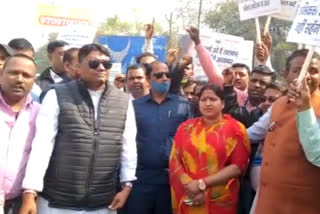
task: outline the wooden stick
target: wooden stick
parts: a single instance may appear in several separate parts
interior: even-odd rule
[[[261,43],[261,34],[260,29],[259,18],[257,17],[255,18],[256,32],[256,39],[257,43]]]
[[[265,24],[264,31],[263,35],[265,35],[268,31],[269,33],[269,29],[272,17],[270,16],[268,16]]]
[[[301,43],[298,44],[298,49],[303,49],[304,47],[305,46]]]
[[[304,63],[298,78],[298,82],[299,84],[301,83],[303,79],[306,75],[308,71],[308,69],[312,59],[312,57],[315,51],[315,47],[313,46],[312,45],[308,52],[307,56]]]

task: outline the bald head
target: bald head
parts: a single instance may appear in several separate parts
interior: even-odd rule
[[[150,66],[150,71],[148,75],[149,75],[154,72],[156,71],[157,72],[168,72],[169,70],[168,66],[166,66],[168,65],[164,63],[159,61],[155,61],[151,63]]]

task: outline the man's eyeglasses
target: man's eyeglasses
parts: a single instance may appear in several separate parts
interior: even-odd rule
[[[126,81],[125,78],[116,78],[115,81],[122,83],[124,83]]]
[[[164,75],[168,78],[172,77],[171,76],[169,72],[157,72],[159,73],[155,73],[152,75],[158,79],[161,79],[163,76]]]
[[[112,63],[109,61],[92,60],[91,60],[88,61],[88,66],[92,69],[96,69],[98,68],[101,63],[105,69],[109,69],[112,68]]]
[[[271,103],[275,102],[279,97],[280,99],[280,96],[270,96],[268,97],[266,96],[261,97],[263,98],[263,102],[267,101]]]

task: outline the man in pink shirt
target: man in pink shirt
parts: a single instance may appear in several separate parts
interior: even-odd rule
[[[6,61],[0,74],[0,83],[1,87],[0,92],[0,131],[1,135],[0,152],[0,197],[3,201],[1,202],[0,213],[4,211],[5,214],[11,210],[12,214],[18,213],[19,207],[19,197],[21,196],[22,190],[21,185],[25,172],[25,168],[28,160],[32,142],[35,132],[35,121],[39,108],[39,103],[33,102],[29,93],[35,80],[36,72],[35,61],[27,56],[20,54],[9,57]]]

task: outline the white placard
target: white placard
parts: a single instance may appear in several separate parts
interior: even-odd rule
[[[320,0],[303,0],[292,25],[287,39],[288,42],[292,42],[306,44],[316,46],[320,46]]]
[[[281,0],[238,0],[238,3],[240,15],[240,19],[241,21],[250,19],[263,16],[271,15],[275,13],[279,13],[281,10]]]
[[[280,13],[279,13],[272,15],[272,16],[276,18],[285,20],[289,21],[293,21],[293,20],[296,15],[298,8],[299,8],[300,0],[281,0],[281,9]]]
[[[110,72],[108,81],[113,82],[115,78],[115,77],[117,74],[121,74],[121,70],[122,66],[121,68],[121,63],[113,63],[112,65],[111,72]]]
[[[63,28],[59,33],[57,39],[60,40],[66,41],[69,45],[70,47],[74,47],[79,48],[87,44],[93,43],[94,38],[96,33],[96,27],[88,25],[71,25],[63,27]]]
[[[242,37],[238,37],[231,35],[215,33],[208,36],[201,36],[201,41],[204,46],[208,49],[214,62],[219,68],[221,71],[235,63],[242,63],[247,65],[251,68],[252,66],[254,41],[245,41]],[[196,79],[203,79],[207,78],[201,66],[197,54],[194,58],[195,71],[195,75]]]

